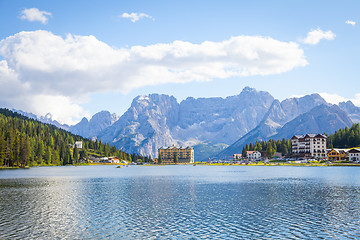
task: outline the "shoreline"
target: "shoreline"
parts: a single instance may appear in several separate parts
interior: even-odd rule
[[[254,163],[242,164],[220,163],[212,163],[194,162],[196,163],[186,164],[182,163],[178,164],[136,164],[112,163],[85,163],[73,165],[63,165],[66,166],[75,166],[73,167],[82,166],[115,166],[113,167],[122,166],[178,166],[232,166],[272,166],[270,167],[279,166],[283,166],[306,167],[360,167],[360,163],[335,163],[337,162],[331,163],[278,163],[280,162],[274,163]],[[24,169],[28,169],[36,167],[59,167],[55,165],[45,165],[39,166],[35,166],[15,167],[0,167],[0,170],[9,170]]]

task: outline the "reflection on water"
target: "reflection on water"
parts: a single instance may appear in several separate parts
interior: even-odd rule
[[[116,168],[100,167],[68,167],[36,168],[25,171],[0,171],[0,239],[143,239],[175,238],[186,239],[210,238],[229,239],[239,238],[248,239],[289,238],[312,239],[316,238],[325,239],[335,238],[344,239],[356,239],[360,237],[360,173],[360,168],[346,168],[246,167],[207,167],[195,166],[135,167],[117,169]]]

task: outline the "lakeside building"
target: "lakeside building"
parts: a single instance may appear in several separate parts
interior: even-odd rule
[[[275,152],[274,159],[282,158],[283,156],[281,152]],[[261,158],[267,159],[266,153],[267,155],[266,151],[260,151],[261,155]]]
[[[260,159],[261,157],[261,153],[258,151],[246,151],[246,155],[248,159]]]
[[[298,157],[308,157],[323,158],[327,157],[326,146],[326,142],[327,136],[322,134],[308,134],[304,135],[296,135],[291,138],[292,144],[292,152],[293,156]]]
[[[360,161],[360,150],[359,148],[356,148],[352,149],[348,151],[349,157],[349,161]]]
[[[82,141],[76,141],[73,147],[74,149],[75,145],[78,149],[82,149],[83,143]]]
[[[328,153],[328,160],[331,161],[344,161],[349,159],[349,153],[348,153],[350,149],[339,149],[333,148],[335,149],[331,149]]]
[[[162,159],[162,163],[165,164],[171,164],[175,163],[175,159],[177,158],[178,159],[178,163],[194,163],[194,149],[191,147],[182,147],[178,148],[173,146],[169,147],[163,147],[158,150],[159,156],[160,157],[161,155]]]
[[[242,154],[233,154],[233,159],[241,159],[242,158]]]
[[[120,163],[120,159],[117,157],[102,157],[99,162],[104,163]]]

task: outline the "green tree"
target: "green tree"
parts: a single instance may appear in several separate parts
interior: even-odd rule
[[[174,163],[177,164],[178,162],[178,157],[177,153],[174,153]]]
[[[52,158],[52,152],[50,147],[49,145],[46,149],[45,154],[45,163],[48,165],[52,163],[51,156]]]
[[[273,158],[275,155],[276,151],[273,147],[273,144],[270,142],[268,142],[266,150],[266,156],[269,158]]]
[[[73,150],[73,160],[76,164],[78,161],[78,159],[79,151],[75,143]]]
[[[158,158],[158,164],[162,164],[163,161],[161,153]]]
[[[6,148],[6,141],[3,136],[0,136],[0,166],[4,165],[5,160]]]
[[[23,167],[27,165],[29,165],[30,147],[30,143],[28,139],[24,137],[22,140],[21,146],[20,149],[20,166]]]
[[[84,150],[80,152],[80,159],[84,161],[86,161],[88,158],[88,154],[86,149],[82,149]]]
[[[242,155],[242,157],[244,158],[248,157],[247,156],[246,152],[249,151],[249,146],[247,143],[244,148],[243,146]]]

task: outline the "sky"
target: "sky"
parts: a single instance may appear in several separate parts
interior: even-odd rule
[[[351,100],[355,105],[360,106],[360,84],[358,78],[360,71],[360,1],[332,0],[321,1],[293,0],[227,0],[217,1],[205,0],[143,1],[47,0],[0,0],[0,81],[0,107],[12,108],[34,113],[40,116],[49,113],[61,123],[75,124],[84,116],[88,118],[103,109],[121,115],[129,108],[134,97],[154,93],[173,95],[179,102],[189,97],[225,97],[239,94],[245,86],[265,91],[280,100],[314,93],[318,93],[330,103]]]

